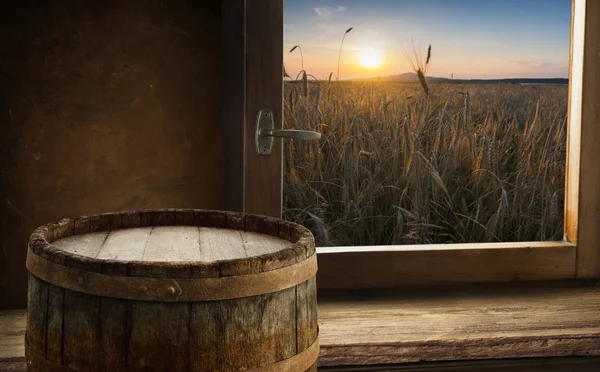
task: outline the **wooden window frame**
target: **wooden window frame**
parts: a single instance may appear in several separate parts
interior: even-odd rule
[[[477,282],[542,281],[547,280],[600,278],[600,229],[596,226],[600,219],[600,166],[594,164],[595,144],[600,142],[600,6],[600,0],[572,0],[570,57],[566,187],[565,196],[565,233],[563,241],[430,245],[337,247],[317,248],[319,267],[318,279],[319,289],[366,288]],[[273,108],[277,127],[282,128],[283,56],[283,0],[223,0],[223,45],[226,74],[224,102],[229,102],[224,112],[224,130],[231,144],[226,154],[228,169],[228,209],[281,217],[282,205],[283,173],[282,142],[277,140],[272,156],[258,156],[254,149],[254,126],[257,110],[264,108]]]

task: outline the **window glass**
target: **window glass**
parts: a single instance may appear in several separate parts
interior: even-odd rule
[[[319,246],[338,246],[560,240],[563,235],[571,0],[393,0],[341,1],[285,0],[284,35],[284,127],[291,129],[316,130],[323,134],[321,141],[284,141],[284,218],[304,224],[312,230]]]

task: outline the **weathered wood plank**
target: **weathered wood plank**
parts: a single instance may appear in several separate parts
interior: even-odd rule
[[[0,311],[0,360],[9,360],[24,357],[24,346],[25,332],[28,315],[25,309],[19,310],[4,310]]]
[[[282,250],[291,245],[289,241],[277,237],[255,232],[233,230],[221,228],[185,226],[158,226],[154,227],[142,227],[108,231],[101,231],[80,235],[69,236],[58,240],[53,243],[56,248],[74,254],[101,259],[122,260],[169,261],[224,260],[249,257],[272,253]]]
[[[191,308],[190,337],[190,372],[204,372],[213,371],[216,366],[221,366],[224,362],[224,358],[221,352],[214,352],[214,349],[223,350],[227,347],[225,338],[220,336],[225,334],[226,330],[226,323],[222,321],[222,317],[228,319],[227,310],[227,305],[223,300],[210,303],[193,303]]]
[[[170,226],[166,227],[158,226],[153,228],[152,232],[148,239],[143,259],[145,261],[161,261],[165,262],[190,261],[195,261],[202,260],[199,247],[199,233],[198,228],[185,226]]]
[[[98,231],[100,232],[86,233],[79,235],[75,235],[56,240],[51,244],[60,250],[87,257],[96,257],[101,250],[104,243],[109,233],[108,231]]]
[[[247,231],[241,232],[244,246],[247,256],[258,256],[277,252],[291,246],[290,242],[279,238],[276,236],[265,235],[265,234]]]
[[[235,230],[201,227],[199,229],[199,244],[200,254],[203,261],[228,260],[247,257],[242,237],[240,231]]]
[[[231,276],[246,275],[260,273],[262,270],[262,259],[258,257],[247,257],[249,258],[223,261],[219,261],[220,276]]]
[[[314,343],[317,338],[317,296],[316,279],[314,277],[296,287],[296,307],[297,349],[296,354],[305,350]],[[316,371],[317,362],[311,367],[304,372],[311,372]]]
[[[128,349],[128,367],[132,370],[164,370],[183,371],[188,370],[190,349],[189,344],[190,304],[185,302],[179,303],[163,303],[140,301],[128,301],[128,323],[130,334]],[[140,275],[161,277],[166,276],[186,278],[191,275],[189,266],[177,267],[166,267],[162,270],[149,270],[149,268],[130,265],[129,275],[136,276]]]
[[[314,277],[297,286],[297,291],[296,312],[297,320],[296,324],[297,330],[297,352],[299,353],[305,350],[314,343],[317,337],[317,297],[316,280]]]
[[[319,371],[328,372],[460,372],[511,372],[515,371],[538,372],[596,372],[600,363],[600,357],[551,357],[549,358],[535,358],[499,360],[435,362],[427,363],[412,363],[376,366],[372,365],[366,366],[351,366],[329,367],[319,368]]]
[[[215,278],[220,276],[220,267],[218,261],[211,261],[207,262],[198,262],[190,264],[191,268],[191,278],[207,278],[211,277]]]
[[[163,303],[152,303],[141,301],[130,301],[128,305],[128,322],[130,329],[130,338],[128,348],[128,365],[131,370],[165,370],[182,371],[187,370],[190,349],[188,348],[190,307],[189,303],[177,303],[173,304]]]
[[[175,224],[179,226],[194,226],[194,213],[193,209],[178,209],[174,211],[175,215]]]
[[[199,244],[200,232],[197,227],[186,227],[183,226],[179,227],[174,227],[168,231],[165,241],[172,245],[177,252],[182,261],[201,261],[202,257],[200,254]]]
[[[121,227],[124,228],[133,228],[138,227],[141,225],[142,217],[142,213],[144,212],[138,211],[128,211],[120,213],[121,217]]]
[[[27,322],[29,325],[29,331],[27,334],[27,341],[32,351],[45,358],[46,346],[46,326],[48,299],[48,285],[49,284],[28,273],[28,301]]]
[[[245,224],[246,222],[245,214],[240,212],[227,212],[226,222],[226,226],[228,229],[239,230],[245,230],[246,228]],[[238,0],[233,0],[236,1],[240,1]]]
[[[65,289],[59,287],[54,285],[48,285],[48,304],[46,340],[46,358],[51,361],[61,365],[62,362],[63,321],[64,315],[64,297]],[[64,265],[65,263],[65,256],[54,254],[51,259],[56,263]]]
[[[468,359],[492,359],[532,357],[600,355],[600,314],[597,310],[600,305],[600,292],[597,287],[569,288],[552,288],[534,287],[527,289],[495,289],[489,285],[473,289],[447,288],[436,291],[394,290],[369,290],[368,295],[362,291],[347,295],[319,297],[319,320],[321,349],[319,366],[350,365],[360,365]]]
[[[291,247],[271,254],[259,256],[262,262],[262,272],[269,271],[285,267],[292,265],[298,262],[298,252]]]
[[[100,371],[100,360],[98,351],[100,347],[100,297],[66,289],[64,289],[64,307],[62,359],[64,365],[77,369],[93,372]],[[96,272],[102,272],[101,263],[81,256],[66,256],[65,265],[78,269]]]
[[[279,220],[274,218],[251,214],[246,214],[245,230],[248,231],[274,236],[279,236]]]
[[[235,230],[222,228],[186,226],[151,226],[94,232],[80,235],[67,236],[54,242],[53,246],[60,250],[85,257],[124,261],[122,262],[139,260],[164,262],[171,261],[224,261],[242,259],[239,263],[227,262],[226,267],[254,265],[256,260],[243,260],[249,257],[271,255],[292,246],[291,242],[279,237],[279,227],[277,221],[268,219],[260,224],[255,221],[251,223],[252,227],[262,232]],[[156,218],[149,212],[141,212],[142,219],[149,221]],[[96,221],[99,225],[112,223],[107,216],[101,221]],[[139,215],[128,213],[129,217]],[[232,220],[233,225],[238,223]]]
[[[56,239],[72,236],[74,231],[74,220],[70,219],[62,219],[55,225],[55,229],[54,233]]]
[[[14,361],[2,361],[0,358],[0,371],[7,372],[27,372],[27,365],[25,361],[24,360]]]
[[[91,225],[90,224],[90,217],[86,216],[81,216],[79,217],[74,219],[74,223],[73,234],[75,235],[79,235],[89,233]]]
[[[62,360],[64,365],[81,370],[95,371],[99,371],[99,353],[98,355],[100,334],[99,323],[99,308],[100,304],[99,297],[95,296],[68,290],[64,290],[64,310],[63,333],[63,351]]]
[[[142,212],[142,220],[141,225],[146,226],[164,226],[175,225],[175,210],[169,209],[165,210],[158,210],[148,211]]]
[[[141,260],[143,256],[145,247],[151,231],[153,227],[145,227],[141,228],[126,229],[111,231],[103,245],[97,256],[98,259],[107,260],[131,261],[136,260]]]
[[[192,352],[191,358],[192,362],[191,371],[225,371],[256,367],[288,358],[296,354],[296,318],[295,304],[296,300],[295,287],[280,292],[241,299],[198,303],[192,304],[191,332],[190,345]],[[211,340],[220,340],[216,346]]]
[[[100,365],[102,371],[123,371],[127,370],[127,362],[129,339],[129,327],[127,321],[127,301],[119,299],[104,297],[100,297],[100,328],[101,332],[100,341],[100,352],[101,356]],[[107,260],[103,262],[102,269],[103,274],[120,275],[127,276],[127,266],[119,263]]]
[[[224,228],[227,226],[227,212],[222,211],[204,210],[194,210],[194,224],[197,226],[211,227]]]
[[[104,231],[115,230],[121,228],[121,214],[117,213],[106,213],[103,214],[91,216],[90,221],[90,232]]]

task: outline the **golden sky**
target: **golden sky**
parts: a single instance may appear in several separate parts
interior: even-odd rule
[[[324,79],[337,68],[340,43],[346,29],[354,27],[345,37],[340,64],[340,79],[350,79],[394,75],[411,72],[405,53],[413,56],[413,46],[425,56],[428,45],[432,44],[432,56],[428,76],[463,78],[568,77],[570,26],[570,0],[349,0],[341,1],[285,0],[284,41],[284,62],[288,73],[294,78],[303,67],[299,49],[288,53],[294,45],[301,45],[305,70],[319,79]],[[380,55],[381,63],[375,67],[368,67],[360,61],[374,54]]]

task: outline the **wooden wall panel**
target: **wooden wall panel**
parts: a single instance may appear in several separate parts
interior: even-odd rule
[[[0,231],[0,309],[25,307],[27,286],[25,264],[26,242],[32,230],[43,223],[69,216],[142,208],[224,208],[224,173],[221,155],[224,147],[221,128],[221,0],[196,2],[148,0],[98,1],[43,1],[15,2],[0,6]]]

